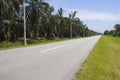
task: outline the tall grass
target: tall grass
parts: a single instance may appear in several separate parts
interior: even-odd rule
[[[23,44],[24,43],[19,41],[15,42],[5,41],[1,42],[0,43],[0,48],[5,48],[18,46],[22,46]]]

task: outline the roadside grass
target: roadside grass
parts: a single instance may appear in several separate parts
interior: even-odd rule
[[[0,50],[5,50],[17,48],[27,47],[32,46],[40,45],[50,43],[62,41],[68,40],[72,40],[69,38],[53,38],[55,39],[48,40],[44,39],[40,40],[39,39],[33,40],[27,40],[27,46],[24,46],[23,40],[22,42],[20,41],[14,42],[6,41],[0,42]],[[76,37],[78,38],[72,38],[74,39],[78,39],[82,37]]]
[[[87,59],[83,64],[79,72],[78,72],[73,80],[120,80],[120,38],[113,37],[109,36],[102,36],[99,40],[98,42],[94,48],[91,52]]]

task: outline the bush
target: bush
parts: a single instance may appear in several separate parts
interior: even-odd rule
[[[30,44],[35,44],[40,42],[40,40],[28,40],[27,43]]]

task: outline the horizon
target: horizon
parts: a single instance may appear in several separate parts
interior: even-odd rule
[[[114,25],[119,23],[120,19],[120,11],[118,10],[120,6],[119,3],[120,1],[112,0],[108,0],[104,1],[104,0],[99,1],[93,0],[87,1],[83,0],[79,0],[73,1],[71,0],[67,1],[69,0],[64,1],[60,0],[48,0],[50,1],[46,1],[51,5],[49,6],[53,6],[55,10],[54,13],[57,13],[57,11],[59,8],[63,8],[64,12],[63,16],[68,17],[69,13],[72,11],[77,11],[76,17],[80,18],[81,21],[88,26],[88,28],[101,33],[104,33],[105,30],[112,30]],[[90,4],[95,4],[93,5]],[[74,6],[71,6],[72,5]]]

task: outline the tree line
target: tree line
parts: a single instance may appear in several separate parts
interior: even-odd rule
[[[107,30],[103,33],[105,34],[103,35],[111,35],[116,37],[120,37],[120,24],[116,24],[113,26],[113,30],[109,30],[111,31]]]
[[[25,1],[26,7],[26,23],[27,29],[26,31],[27,35],[27,39],[35,39],[39,38],[52,39],[56,37],[62,38],[71,37],[78,37],[95,35],[98,33],[94,31],[89,29],[80,19],[76,17],[76,11],[71,12],[69,15],[69,17],[64,17],[63,14],[63,9],[61,8],[57,10],[59,11],[55,14],[52,14],[53,10],[54,12],[54,7],[50,6],[46,1],[42,0],[27,0]],[[0,0],[0,41],[6,41],[4,40],[11,41],[16,41],[23,38],[24,32],[23,34],[24,30],[23,24],[24,18],[24,11],[23,13],[24,0]]]

